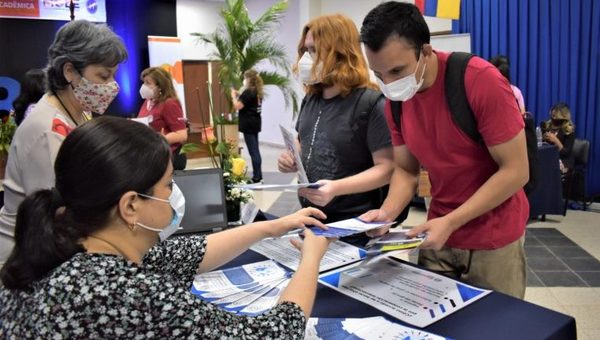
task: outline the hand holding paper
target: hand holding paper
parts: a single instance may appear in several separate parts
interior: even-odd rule
[[[288,149],[287,149],[280,154],[278,161],[278,168],[280,172],[288,173],[290,172],[294,172],[298,171],[293,153]]]
[[[297,169],[298,175],[298,179],[300,183],[307,183],[309,182],[304,168],[301,160],[299,151],[296,144],[296,138],[293,133],[281,125],[280,124],[280,128],[283,138],[284,142],[287,148],[294,157],[294,163]]]
[[[406,251],[418,248],[423,242],[427,235],[425,234],[420,234],[415,237],[409,237],[406,230],[402,231],[391,232],[386,234],[381,237],[370,240],[366,245],[368,255],[371,256],[380,254],[391,251],[406,250]]]
[[[315,226],[315,230],[325,229],[329,228],[318,219],[326,219],[326,215],[318,209],[309,207],[300,210],[293,214],[288,215],[275,220],[275,227],[269,228],[270,237],[279,237],[294,229],[303,228],[308,225]]]
[[[316,184],[319,186],[316,188],[306,187],[308,188],[299,189],[298,192],[299,196],[304,197],[314,204],[322,207],[327,205],[336,196],[335,192],[335,188],[334,181],[330,180],[320,180]]]
[[[297,238],[291,238],[290,241],[301,253],[303,259],[307,256],[315,256],[320,260],[323,256],[327,250],[329,245],[334,239],[329,238],[316,236],[310,229],[305,229],[303,241]]]
[[[439,218],[435,218],[413,228],[407,232],[407,236],[412,237],[422,233],[427,233],[427,237],[421,245],[420,247],[424,249],[431,249],[438,250],[442,248],[450,236],[458,227],[451,226],[447,217],[441,217]]]
[[[393,220],[385,210],[380,208],[381,209],[374,209],[367,212],[358,217],[365,222],[378,222],[376,221],[385,222],[389,222]],[[378,237],[386,234],[389,230],[389,226],[386,228],[381,228],[369,231],[366,232],[368,237]]]

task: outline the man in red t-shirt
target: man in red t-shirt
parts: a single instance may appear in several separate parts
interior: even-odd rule
[[[392,220],[413,198],[420,166],[427,168],[430,177],[432,199],[427,222],[412,229],[408,234],[428,233],[419,253],[419,264],[438,272],[484,287],[522,298],[525,292],[526,268],[523,246],[523,236],[529,213],[528,203],[522,188],[528,179],[528,164],[523,121],[508,82],[493,66],[477,56],[470,60],[465,71],[465,88],[468,101],[474,113],[484,144],[479,144],[466,135],[454,122],[447,103],[444,78],[449,54],[432,49],[428,27],[417,7],[408,3],[385,2],[372,10],[364,19],[361,34],[370,66],[377,77],[382,91],[388,99],[402,102],[400,129],[392,116],[390,101],[386,102],[386,118],[392,135],[395,168],[391,180],[389,194],[381,207],[362,216],[369,220]]]

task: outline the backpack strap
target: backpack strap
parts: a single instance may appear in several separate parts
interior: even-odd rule
[[[463,52],[452,52],[449,57],[446,65],[445,80],[446,99],[454,122],[467,136],[477,143],[482,144],[484,140],[478,130],[476,118],[467,99],[465,84],[465,72],[469,61],[473,56],[472,54]]]
[[[376,106],[379,99],[383,94],[378,91],[371,90],[364,88],[361,93],[356,102],[351,119],[351,129],[353,133],[356,133],[363,124],[368,121],[369,116]]]
[[[401,122],[402,106],[402,102],[400,101],[392,101],[390,100],[392,118],[393,118],[395,123],[398,130],[401,130]]]

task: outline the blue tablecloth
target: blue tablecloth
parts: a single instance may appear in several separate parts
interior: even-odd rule
[[[536,169],[537,173],[537,186],[528,196],[530,207],[530,218],[536,218],[542,215],[550,214],[563,215],[564,211],[564,203],[562,197],[562,188],[561,175],[559,165],[559,153],[557,148],[553,145],[544,144],[538,148]]]
[[[576,339],[576,326],[574,318],[497,292],[491,294],[427,327],[423,330],[455,339],[473,339],[500,340],[510,339],[514,340],[523,339]],[[315,303],[312,314],[313,317],[330,317],[334,318],[383,316],[400,324],[404,323],[371,306],[349,297],[319,283]],[[264,256],[248,250],[222,268],[226,268],[264,260]]]

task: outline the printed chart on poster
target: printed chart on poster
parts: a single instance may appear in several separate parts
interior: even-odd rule
[[[478,288],[448,278],[401,262],[391,258],[383,256],[366,264],[352,265],[320,276],[320,282],[342,293],[372,306],[404,322],[419,327],[425,327],[488,295],[491,291]]]

